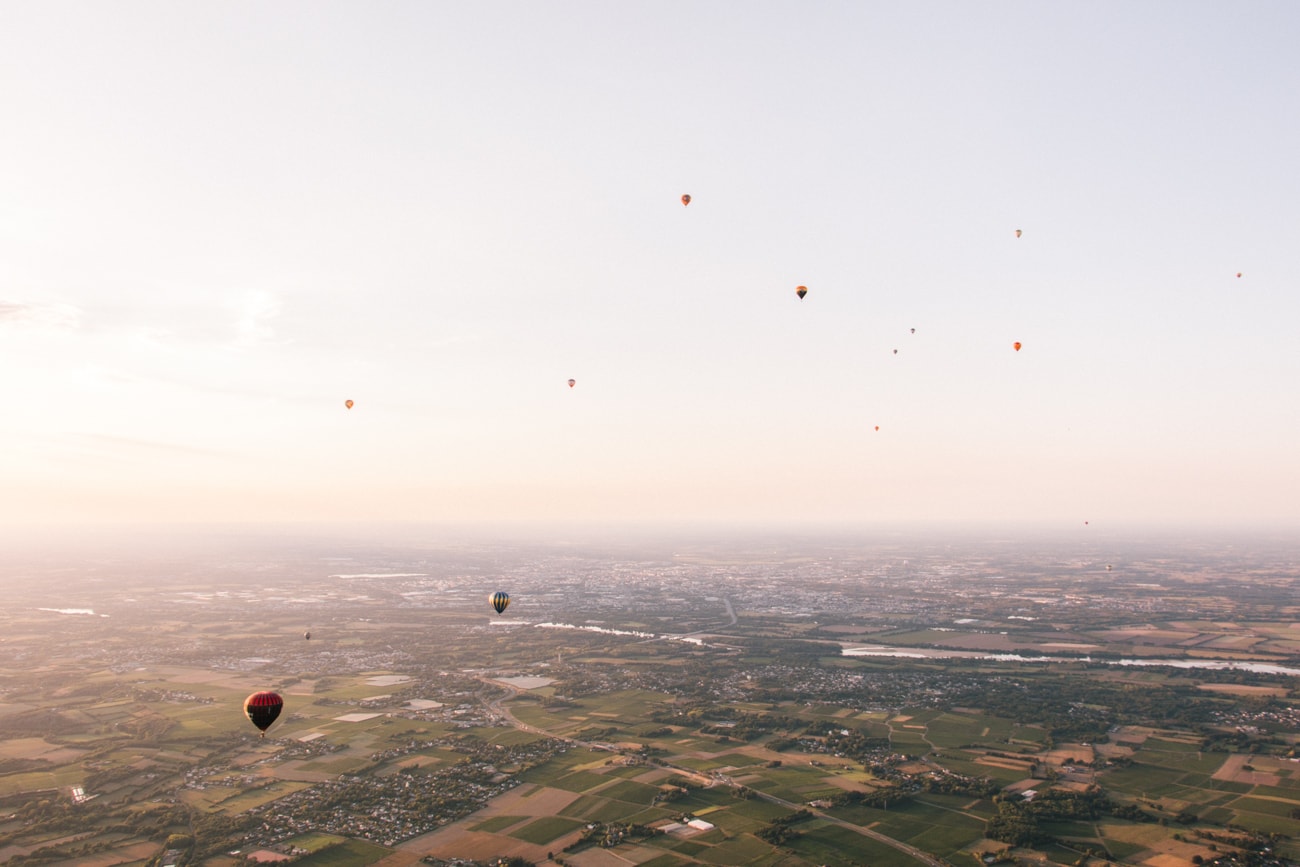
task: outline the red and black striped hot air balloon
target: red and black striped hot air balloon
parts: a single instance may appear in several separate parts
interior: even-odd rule
[[[244,711],[248,718],[261,732],[261,737],[265,738],[265,732],[279,716],[283,707],[283,698],[278,694],[271,691],[261,691],[251,695],[244,701]]]

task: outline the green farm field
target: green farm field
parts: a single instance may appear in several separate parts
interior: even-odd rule
[[[558,838],[582,826],[581,821],[560,816],[539,818],[510,832],[509,836],[541,845],[545,845]]]

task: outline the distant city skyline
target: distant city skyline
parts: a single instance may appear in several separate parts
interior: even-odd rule
[[[1113,534],[1153,525],[1290,527],[1300,521],[1298,262],[1300,124],[1300,10],[1290,3],[840,4],[347,4],[102,5],[71,2],[9,5],[0,15],[0,385],[0,522],[9,527],[193,523],[494,523],[856,526],[973,523]]]

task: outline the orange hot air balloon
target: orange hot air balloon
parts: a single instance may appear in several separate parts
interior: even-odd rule
[[[1022,343],[1018,341],[1013,343],[1013,349],[1018,352],[1022,347]]]
[[[681,197],[681,201],[684,207],[690,204],[692,197],[688,194],[683,194]]]
[[[1022,235],[1022,230],[1016,228],[1015,232],[1015,236],[1019,239]]]
[[[878,432],[880,428],[877,424],[874,428],[874,430]]]
[[[806,286],[801,285],[796,288],[796,293],[798,297],[802,300],[806,295],[808,291]]]
[[[571,389],[572,388],[576,385],[576,380],[571,378],[568,381],[568,385]]]
[[[354,406],[354,401],[350,399],[345,400],[345,408],[350,409]]]

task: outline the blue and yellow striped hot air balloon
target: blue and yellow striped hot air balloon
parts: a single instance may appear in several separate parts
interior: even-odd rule
[[[490,595],[491,604],[498,614],[501,614],[509,604],[510,600],[509,594],[503,591],[497,591]]]

